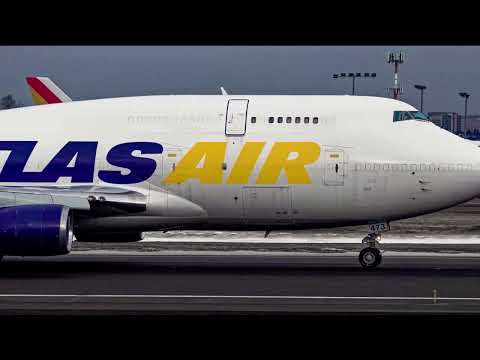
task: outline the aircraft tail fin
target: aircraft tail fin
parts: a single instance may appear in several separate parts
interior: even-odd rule
[[[70,102],[73,100],[61,90],[50,78],[46,77],[27,77],[26,80],[31,92],[33,101],[36,105],[58,103]]]

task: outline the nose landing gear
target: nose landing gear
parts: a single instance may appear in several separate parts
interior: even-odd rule
[[[381,237],[381,233],[369,233],[362,241],[362,243],[368,245],[359,253],[359,261],[362,267],[366,269],[372,269],[376,267],[380,264],[382,260],[382,256],[380,251],[378,248]]]

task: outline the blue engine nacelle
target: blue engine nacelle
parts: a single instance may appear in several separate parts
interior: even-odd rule
[[[62,205],[48,204],[36,204],[32,205],[23,205],[1,208],[0,211],[0,255],[29,256],[38,256],[59,255],[66,254],[70,252],[73,239],[73,230],[72,217],[69,208]]]

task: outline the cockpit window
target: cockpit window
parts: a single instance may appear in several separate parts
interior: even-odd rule
[[[414,117],[415,119],[420,120],[426,121],[430,121],[430,120],[427,115],[424,114],[418,111],[414,112],[410,112]]]
[[[396,122],[396,121],[413,120],[426,121],[430,121],[430,120],[427,115],[424,114],[418,111],[394,111],[393,121]]]

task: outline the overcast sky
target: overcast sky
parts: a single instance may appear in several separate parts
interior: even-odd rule
[[[24,79],[28,75],[49,76],[74,100],[126,96],[164,94],[220,94],[219,86],[223,86],[230,94],[343,94],[351,92],[351,79],[332,79],[332,74],[338,72],[377,72],[377,79],[358,79],[356,88],[358,95],[388,96],[387,88],[393,86],[393,66],[386,63],[386,55],[391,50],[403,50],[406,55],[406,61],[400,68],[400,82],[404,89],[403,100],[419,108],[419,92],[412,86],[416,83],[427,84],[424,101],[424,111],[456,111],[463,114],[463,101],[458,94],[459,90],[470,92],[469,113],[480,113],[480,46],[454,47],[434,47],[424,46],[414,47],[340,46],[292,47],[246,46],[230,47],[226,46],[136,47],[73,46],[69,47],[33,46],[11,47],[0,47],[0,96],[11,94],[26,105],[33,104]]]

